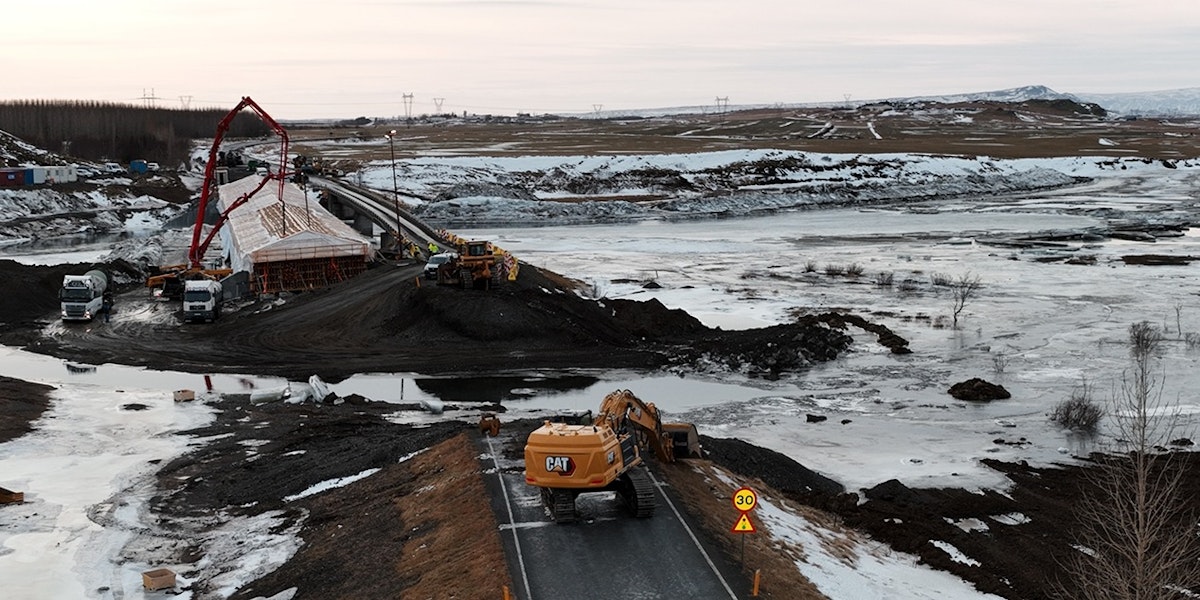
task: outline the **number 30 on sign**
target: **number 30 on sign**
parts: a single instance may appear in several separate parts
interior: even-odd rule
[[[744,513],[753,510],[757,503],[757,495],[751,488],[743,487],[734,492],[732,499],[735,509]]]

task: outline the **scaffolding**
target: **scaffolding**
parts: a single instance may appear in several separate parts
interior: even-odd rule
[[[220,230],[226,259],[234,271],[248,274],[250,292],[258,294],[320,289],[346,280],[363,272],[372,253],[369,240],[329,213],[314,201],[310,202],[306,194],[298,186],[288,183],[281,198],[275,193],[261,191],[230,213],[228,226]],[[255,177],[248,177],[220,187],[220,201],[221,209],[258,185]]]

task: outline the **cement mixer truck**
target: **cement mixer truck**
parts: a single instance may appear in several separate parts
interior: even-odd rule
[[[90,321],[102,311],[108,279],[104,272],[97,270],[91,270],[83,275],[65,275],[60,293],[61,311],[62,321]]]

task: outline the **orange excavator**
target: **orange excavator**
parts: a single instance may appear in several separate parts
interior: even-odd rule
[[[629,390],[617,390],[607,395],[601,403],[598,414],[591,425],[573,425],[548,421],[529,435],[524,451],[526,483],[541,488],[541,499],[555,522],[568,523],[577,520],[575,501],[579,493],[615,491],[634,516],[641,518],[651,517],[656,507],[654,488],[643,459],[642,452],[652,452],[661,463],[671,463],[680,458],[698,458],[702,456],[696,427],[690,423],[663,423],[655,404],[644,402]]]

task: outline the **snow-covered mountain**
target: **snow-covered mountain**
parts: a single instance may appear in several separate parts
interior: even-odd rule
[[[1023,102],[1031,100],[1055,100],[1064,99],[1084,103],[1098,104],[1111,113],[1123,115],[1172,116],[1200,115],[1200,87],[1143,92],[1119,93],[1062,93],[1043,85],[1026,86],[990,91],[946,95],[893,98],[889,101],[928,101],[944,103],[983,102]]]
[[[891,98],[890,101],[921,101],[945,103],[982,102],[1023,102],[1031,100],[1053,100],[1066,99],[1076,101],[1087,101],[1073,95],[1058,92],[1044,85],[1032,85],[1021,87],[990,91],[931,96],[924,96],[900,98]]]
[[[1167,116],[1200,115],[1200,87],[1129,93],[1080,93],[1075,95],[1082,100],[1099,104],[1111,112],[1127,115],[1148,115]]]
[[[1200,87],[1144,92],[1118,93],[1069,93],[1059,92],[1045,85],[1030,85],[998,90],[941,95],[899,97],[871,100],[856,100],[850,104],[859,105],[880,102],[927,102],[950,103],[981,102],[1023,102],[1031,100],[1070,100],[1081,103],[1095,103],[1112,113],[1120,115],[1175,116],[1200,115]],[[576,116],[607,118],[638,117],[645,118],[678,114],[705,114],[718,112],[715,105],[615,111],[606,111]],[[830,102],[731,105],[720,108],[724,111],[750,110],[765,108],[829,108],[847,106],[845,101]]]

